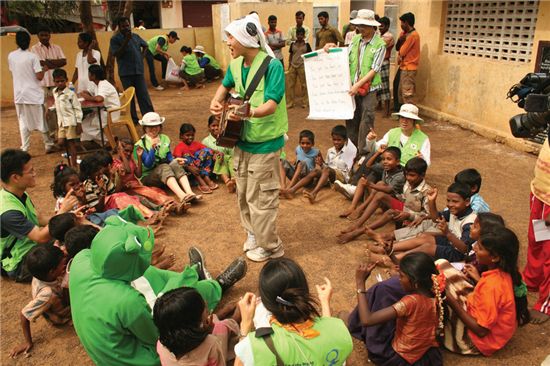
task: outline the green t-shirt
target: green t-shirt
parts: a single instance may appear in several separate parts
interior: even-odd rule
[[[216,143],[216,138],[210,134],[202,140],[202,144],[213,150],[220,152],[224,154],[224,156],[232,156],[233,154],[233,150],[234,149],[220,146],[219,147]]]
[[[265,75],[264,103],[271,99],[272,100],[279,104],[284,96],[285,90],[285,76],[283,67],[280,61],[275,58],[271,60]],[[284,146],[284,135],[271,140],[259,143],[253,143],[239,140],[236,145],[243,151],[255,154],[265,154],[277,151]],[[235,85],[234,78],[229,67],[222,82],[225,88],[233,88]],[[243,62],[242,72],[243,80],[245,84],[251,67],[245,67]]]
[[[183,71],[190,75],[196,75],[202,72],[203,71],[198,62],[197,58],[195,54],[189,54],[183,57],[183,61],[185,65],[183,65]]]

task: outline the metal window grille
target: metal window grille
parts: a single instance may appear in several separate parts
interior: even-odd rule
[[[481,0],[475,1],[449,0],[447,8],[444,45],[443,49],[445,53],[477,57],[495,60],[518,62],[530,62],[532,51],[539,1],[495,1]]]

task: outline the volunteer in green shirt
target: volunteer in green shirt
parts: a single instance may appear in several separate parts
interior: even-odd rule
[[[166,35],[159,35],[152,38],[147,41],[148,48],[145,53],[145,57],[149,68],[151,84],[152,84],[154,88],[160,91],[164,90],[157,80],[155,73],[154,59],[160,61],[162,66],[162,78],[165,78],[168,60],[170,59],[170,55],[167,53],[169,45],[175,43],[179,38],[176,31],[171,31]]]
[[[381,87],[381,81],[380,70],[382,66],[386,49],[385,42],[376,32],[380,23],[376,21],[374,11],[366,9],[360,9],[356,18],[349,22],[356,25],[359,33],[353,37],[349,48],[349,59],[351,84],[349,94],[354,97],[356,106],[353,118],[345,122],[348,136],[357,148],[361,154],[366,144],[366,137],[370,130],[374,128],[375,110],[377,103],[377,92]],[[334,44],[325,44],[325,50],[336,45]]]
[[[210,81],[218,79],[222,75],[222,71],[220,66],[216,59],[212,56],[206,53],[204,47],[201,45],[197,45],[193,50],[198,60],[200,67],[204,69],[206,79]]]
[[[276,360],[276,353],[284,365],[343,365],[353,349],[352,338],[346,326],[342,320],[331,316],[330,303],[332,288],[330,281],[326,278],[324,284],[316,286],[320,305],[320,312],[317,302],[310,293],[305,274],[300,266],[290,259],[280,258],[268,262],[261,270],[259,280],[259,299],[252,293],[246,293],[238,303],[242,318],[240,328],[241,340],[235,347],[235,366],[264,365],[280,365]],[[273,350],[267,345],[271,341]],[[254,324],[255,332],[250,332]]]
[[[18,282],[29,282],[32,278],[24,262],[26,254],[37,244],[44,244],[52,240],[47,225],[49,218],[39,214],[36,210],[32,201],[25,191],[36,186],[36,174],[30,156],[27,152],[16,149],[7,149],[0,154],[0,168],[3,187],[0,191],[0,222],[1,230],[0,245],[2,274],[6,274],[9,278],[14,279]],[[77,198],[70,191],[65,198],[59,213],[69,212],[78,202]]]
[[[243,248],[248,258],[254,261],[262,261],[284,255],[282,242],[277,234],[276,225],[279,201],[279,162],[280,152],[284,145],[284,135],[288,129],[288,121],[285,98],[285,79],[283,67],[267,44],[257,14],[250,14],[244,18],[234,21],[225,29],[232,60],[224,78],[211,103],[210,108],[213,115],[220,115],[223,109],[223,101],[232,88],[242,97],[266,57],[271,57],[267,70],[250,99],[250,114],[245,118],[241,136],[234,150],[234,165],[236,173],[238,201],[240,210],[241,222],[248,234]],[[229,119],[237,119],[242,117],[232,115]]]
[[[186,90],[190,87],[203,88],[204,84],[205,74],[199,63],[197,56],[193,52],[191,48],[187,46],[182,46],[180,50],[183,57],[179,75],[183,79],[184,87],[181,89]]]

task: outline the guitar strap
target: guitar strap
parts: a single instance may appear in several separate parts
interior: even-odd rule
[[[245,102],[249,100],[256,89],[259,83],[265,74],[272,58],[271,56],[266,56],[262,63],[258,69],[251,82],[245,92],[243,99]]]

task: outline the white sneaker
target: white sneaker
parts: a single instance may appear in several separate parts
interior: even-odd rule
[[[284,254],[284,250],[282,245],[280,245],[274,250],[270,251],[265,249],[261,247],[258,247],[252,250],[246,251],[246,256],[251,260],[257,262],[261,262],[265,261],[269,259],[282,257]]]
[[[247,232],[247,238],[243,245],[243,251],[246,252],[253,250],[257,248],[257,245],[256,240],[254,234]]]
[[[334,184],[335,184],[335,190],[344,195],[347,199],[352,199],[355,193],[356,187],[355,185],[347,184],[340,182],[342,181],[336,180]]]
[[[157,86],[153,88],[158,91],[162,91],[166,89],[162,86],[160,85]]]

